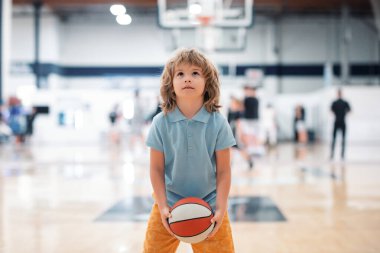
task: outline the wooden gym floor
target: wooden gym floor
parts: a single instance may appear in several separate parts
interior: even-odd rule
[[[0,145],[0,253],[106,253],[141,252],[149,209],[151,204],[151,188],[149,180],[147,150],[141,146],[133,150],[124,146],[118,147],[106,145],[29,145],[24,146]],[[348,145],[346,161],[328,161],[328,146],[319,144],[305,147],[298,147],[292,144],[281,144],[266,155],[256,159],[254,170],[250,171],[236,151],[233,156],[233,178],[230,205],[236,253],[288,253],[380,253],[380,146]],[[188,245],[181,244],[177,252],[192,252]]]

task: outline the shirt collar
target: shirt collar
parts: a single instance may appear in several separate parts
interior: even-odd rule
[[[202,107],[192,119],[192,120],[201,122],[206,123],[208,122],[210,115],[210,114],[203,105]],[[178,108],[179,107],[175,107],[175,109],[171,112],[168,113],[168,117],[171,122],[177,122],[183,120],[187,120],[187,119],[181,112]]]

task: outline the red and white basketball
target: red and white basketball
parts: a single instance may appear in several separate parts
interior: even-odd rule
[[[215,223],[211,223],[211,219],[213,218],[213,214],[212,209],[208,203],[203,200],[199,198],[193,197],[189,197],[179,200],[171,209],[171,215],[172,217],[168,219],[169,226],[171,230],[179,240],[189,243],[197,243],[203,241],[212,231],[214,227]]]

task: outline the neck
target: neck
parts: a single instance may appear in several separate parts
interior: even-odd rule
[[[196,101],[192,100],[178,100],[177,103],[177,105],[179,109],[186,118],[190,119],[194,117],[198,111],[202,108],[203,104],[203,100]]]

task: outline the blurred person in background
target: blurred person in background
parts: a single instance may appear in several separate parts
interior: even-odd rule
[[[346,127],[345,117],[351,110],[351,108],[348,102],[342,98],[342,90],[338,88],[337,94],[337,98],[331,105],[331,110],[335,117],[334,125],[333,126],[333,132],[331,148],[331,153],[330,158],[331,160],[334,158],[335,142],[337,133],[339,130],[342,134],[341,153],[341,157],[343,161],[345,154],[345,147]]]
[[[241,143],[242,152],[248,163],[249,169],[253,169],[253,156],[257,154],[261,154],[261,151],[259,139],[259,101],[256,95],[256,88],[248,85],[244,86],[244,97],[243,104],[244,108],[242,116],[239,123],[239,139]]]
[[[160,98],[161,97],[157,96],[157,104],[155,110],[149,114],[146,118],[146,123],[150,123],[152,122],[154,117],[162,111]]]
[[[304,107],[300,104],[295,107],[294,126],[295,136],[294,136],[296,143],[302,144],[306,144],[308,141],[308,136],[306,124],[305,119],[305,111]]]
[[[276,116],[275,111],[272,105],[268,103],[266,107],[263,111],[262,116],[262,125],[263,129],[264,139],[269,145],[269,147],[274,147],[277,143],[277,131]]]
[[[8,124],[11,129],[13,134],[16,138],[16,143],[22,143],[25,141],[26,127],[26,119],[24,109],[20,99],[16,97],[12,96],[8,99],[9,116],[8,120]]]
[[[119,108],[119,104],[115,104],[112,109],[108,116],[109,116],[109,120],[111,125],[115,125],[120,117],[121,115]]]
[[[242,147],[241,140],[241,124],[240,120],[243,116],[244,110],[243,102],[237,98],[231,95],[230,99],[230,103],[228,109],[227,120],[231,128],[234,137],[236,141],[236,144],[232,146],[233,150],[233,151],[237,151],[247,162],[250,169],[253,165],[253,164],[249,155],[245,150],[240,147]],[[234,153],[236,152],[231,152],[231,164],[234,160]]]
[[[142,102],[140,95],[140,91],[141,90],[137,89],[134,91],[133,108],[133,116],[130,122],[131,131],[131,135],[129,143],[130,148],[135,151],[139,151],[138,149],[143,147],[144,145],[144,134],[145,126],[146,122],[144,109],[144,105]]]
[[[115,104],[112,109],[110,113],[108,114],[108,118],[111,125],[109,133],[109,138],[111,143],[114,144],[119,145],[121,144],[122,136],[120,125],[120,120],[122,116],[122,113],[121,113],[119,104]]]
[[[237,131],[239,120],[242,116],[243,112],[243,107],[244,109],[242,102],[237,98],[233,96],[231,96],[230,99],[230,104],[228,110],[227,118],[228,122],[229,123],[232,130],[233,135],[235,138],[237,140]],[[238,148],[238,140],[237,143],[237,144],[232,147],[237,148]]]
[[[2,114],[0,110],[0,144],[8,142],[12,134],[12,130],[6,123],[4,118],[3,113]]]
[[[32,107],[31,111],[26,114],[26,136],[30,137],[29,138],[33,135],[34,131],[34,122],[37,115],[37,109],[34,107]]]

